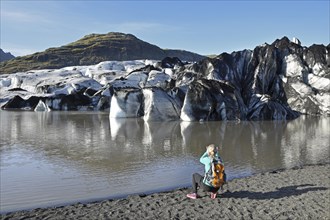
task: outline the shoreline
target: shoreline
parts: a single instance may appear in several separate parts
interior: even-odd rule
[[[125,198],[121,198],[105,200],[87,203],[77,203],[69,205],[1,213],[1,219],[19,219],[23,218],[36,219],[148,219],[203,219],[217,216],[223,219],[284,219],[330,219],[330,163],[323,163],[321,164],[300,166],[289,169],[280,169],[268,172],[256,174],[251,176],[232,180],[228,182],[215,200],[210,199],[209,193],[199,191],[200,198],[193,200],[186,197],[186,194],[190,192],[191,188],[181,188],[169,191],[148,194],[130,195]]]

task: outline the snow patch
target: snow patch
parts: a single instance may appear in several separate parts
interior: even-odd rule
[[[11,84],[11,79],[9,78],[1,78],[0,81],[0,88],[3,87],[9,87]]]
[[[284,72],[286,77],[293,77],[300,76],[303,74],[301,73],[307,72],[306,68],[302,65],[302,63],[300,59],[297,55],[293,54],[289,54],[288,56],[284,57],[283,66],[282,72]]]
[[[292,42],[296,44],[301,45],[301,43],[299,39],[295,37],[293,37]]]
[[[308,81],[311,86],[319,90],[323,90],[325,91],[330,92],[330,79],[322,77],[320,77],[316,75],[312,74],[308,74]]]

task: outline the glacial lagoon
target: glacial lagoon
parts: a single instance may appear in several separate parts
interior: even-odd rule
[[[122,197],[132,194],[139,194],[170,190],[181,187],[191,187],[191,174],[195,172],[203,173],[203,167],[198,161],[207,144],[214,143],[221,146],[220,153],[225,163],[228,180],[277,169],[290,168],[307,164],[325,163],[330,161],[330,117],[322,117],[302,116],[292,121],[250,121],[184,122],[180,121],[164,122],[146,122],[141,119],[119,119],[109,118],[109,114],[105,112],[40,112],[0,111],[1,134],[0,151],[1,155],[0,182],[0,195],[1,212],[52,206]]]

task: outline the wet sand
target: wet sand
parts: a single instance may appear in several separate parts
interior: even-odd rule
[[[286,170],[281,170],[260,174],[245,178],[232,180],[226,185],[215,200],[211,199],[209,193],[199,192],[200,198],[193,200],[186,197],[186,194],[190,192],[190,188],[146,195],[133,195],[123,199],[110,200],[86,204],[75,204],[67,206],[14,212],[1,215],[1,219],[206,219],[210,218],[225,219],[330,219],[330,164],[323,164],[321,165],[312,165]]]

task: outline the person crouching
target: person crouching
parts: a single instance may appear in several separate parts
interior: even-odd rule
[[[213,163],[214,161],[218,161],[222,162],[221,158],[218,153],[218,148],[213,144],[206,146],[206,152],[201,156],[200,161],[205,167],[205,171],[204,176],[203,176],[198,173],[194,173],[192,177],[192,193],[187,194],[188,199],[189,198],[194,199],[198,198],[197,190],[200,188],[207,192],[211,192],[211,199],[215,199],[217,197],[217,193],[220,188],[220,186],[217,187],[213,186],[211,181],[209,177],[210,170],[213,169]]]

